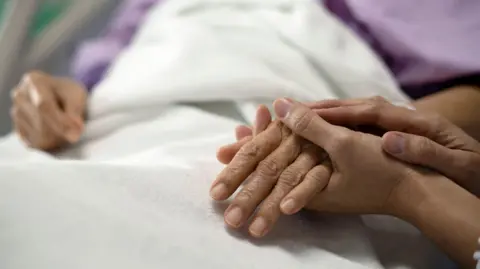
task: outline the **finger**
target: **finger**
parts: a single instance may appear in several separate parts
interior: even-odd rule
[[[217,160],[223,164],[229,164],[242,147],[249,142],[252,141],[253,137],[252,136],[248,136],[236,142],[222,147],[218,149],[217,154]]]
[[[310,109],[303,105],[297,102],[291,102],[285,99],[277,99],[274,104],[275,112],[278,118],[295,133],[314,143],[329,152],[335,139],[340,136],[344,136],[343,133],[346,129],[332,125],[326,122]]]
[[[72,127],[75,128],[73,125],[72,120],[62,112],[57,99],[52,92],[51,86],[48,81],[38,76],[33,75],[29,75],[24,78],[28,86],[27,91],[30,101],[37,110],[42,122],[46,124],[57,135],[65,138],[70,142],[75,142],[79,139],[79,135],[69,132]]]
[[[280,209],[280,203],[285,196],[302,181],[305,175],[319,162],[322,157],[322,150],[315,145],[308,143],[303,149],[298,157],[288,168],[283,171],[271,193],[268,196],[261,204],[249,229],[250,234],[255,237],[261,237],[267,234],[273,227],[281,214]]]
[[[281,122],[277,121],[269,126],[266,130],[244,145],[233,158],[229,165],[223,169],[214,182],[210,191],[211,197],[215,200],[224,200],[228,198],[256,168],[259,162],[263,160],[279,146],[284,136],[284,129]]]
[[[260,105],[257,111],[256,116],[254,132],[254,136],[255,136],[267,129],[271,122],[272,117],[270,112],[268,108],[264,105]]]
[[[271,115],[267,107],[262,105],[257,111],[254,130],[248,126],[242,125],[237,127],[235,131],[236,135],[237,142],[226,146],[221,147],[217,152],[217,158],[221,163],[226,164],[230,163],[235,155],[241,148],[245,144],[252,139],[251,135],[256,135],[266,130],[266,128],[270,125],[271,121]],[[250,137],[247,139],[243,138]]]
[[[364,104],[366,103],[368,99],[364,98],[359,98],[355,99],[346,99],[342,100],[338,99],[330,100],[324,100],[313,102],[309,102],[305,103],[306,106],[311,109],[325,109],[338,107],[349,106]]]
[[[227,164],[231,162],[231,161],[235,155],[241,148],[244,145],[252,139],[253,131],[249,126],[241,125],[236,127],[235,132],[237,142],[223,146],[218,149],[216,154],[217,160],[223,164]]]
[[[81,85],[69,79],[57,78],[56,82],[53,86],[54,92],[56,95],[64,110],[69,116],[76,117],[83,119],[85,111],[87,96],[87,90]]]
[[[262,105],[257,111],[254,129],[244,125],[238,126],[236,129],[236,138],[238,142],[223,147],[218,150],[217,155],[217,159],[221,162],[225,164],[229,163],[244,144],[252,139],[246,140],[242,140],[247,136],[253,136],[264,131],[270,125],[271,121],[271,115],[267,107]]]
[[[302,183],[301,183],[290,192],[283,200],[281,204],[281,212],[287,215],[291,215],[296,213],[302,209],[320,192],[325,189],[329,182],[332,172],[331,162],[327,162],[316,166],[307,173]]]
[[[21,113],[23,117],[29,121],[35,130],[41,130],[40,121],[34,119],[38,119],[38,113],[31,103],[27,92],[21,88],[17,88],[14,92],[16,92],[12,95],[13,101],[13,105],[12,112]],[[14,119],[14,115],[12,113],[12,119]]]
[[[431,168],[454,180],[463,187],[471,191],[475,190],[476,194],[480,194],[478,184],[474,181],[477,177],[476,167],[480,167],[480,160],[477,154],[473,154],[466,151],[453,150],[439,144],[425,137],[409,134],[397,132],[388,132],[383,137],[382,146],[385,151],[394,157],[406,162]]]
[[[239,141],[248,136],[253,136],[253,132],[252,128],[249,127],[244,125],[239,125],[241,126],[236,127],[235,132],[236,140]]]
[[[11,112],[11,116],[13,120],[14,125],[14,129],[19,136],[26,144],[30,146],[33,142],[31,138],[30,138],[33,131],[33,128],[28,119],[23,112],[18,109],[14,108],[12,108]]]
[[[458,128],[447,122],[440,117],[417,112],[413,110],[393,105],[386,102],[378,102],[376,103],[366,103],[358,105],[315,110],[318,115],[332,124],[346,126],[350,126],[369,125],[379,127],[385,130],[392,131],[399,131],[418,135],[425,136],[442,144],[445,136],[445,130],[450,130],[459,135]]]
[[[252,214],[260,203],[265,199],[275,185],[282,171],[288,167],[297,157],[300,152],[302,144],[302,139],[297,136],[290,136],[273,152],[267,157],[259,163],[255,171],[250,177],[247,184],[245,184],[241,191],[236,195],[231,204],[227,209],[225,213],[225,223],[232,228],[237,228],[243,225]]]
[[[79,138],[84,128],[84,117],[86,105],[87,95],[87,90],[81,85],[69,79],[57,78],[52,86],[53,86],[53,91],[61,107],[67,116],[70,120],[70,128],[66,135],[69,140],[74,140],[75,143]]]
[[[438,170],[446,167],[450,167],[455,160],[455,151],[448,149],[425,137],[410,134],[395,132],[388,132],[383,137],[382,146],[385,151],[396,158],[400,159],[407,162],[432,168]]]

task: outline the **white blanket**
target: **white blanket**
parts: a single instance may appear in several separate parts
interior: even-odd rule
[[[402,95],[383,65],[361,41],[316,3],[305,0],[174,0],[154,9],[130,48],[120,57],[104,81],[94,90],[89,109],[90,119],[82,142],[56,156],[28,150],[12,135],[0,141],[0,268],[287,268],[446,268],[445,259],[414,229],[401,221],[384,217],[349,217],[314,215],[301,215],[283,219],[267,239],[250,240],[243,231],[233,232],[224,230],[222,216],[224,205],[211,203],[208,193],[210,183],[221,168],[215,159],[216,147],[233,141],[233,128],[243,119],[252,122],[256,105],[283,96],[304,100],[381,95],[399,104],[408,104],[408,99]],[[225,117],[235,109],[243,117]],[[194,102],[201,107],[182,104]]]

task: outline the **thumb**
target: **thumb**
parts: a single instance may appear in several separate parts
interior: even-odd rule
[[[281,121],[295,133],[300,136],[323,148],[328,152],[331,147],[332,143],[329,143],[338,135],[339,129],[325,121],[312,110],[305,106],[297,102],[283,98],[275,101],[274,104],[274,109],[277,116]]]
[[[383,137],[383,149],[391,155],[403,161],[419,165],[427,166],[434,169],[437,169],[451,163],[453,157],[451,153],[448,149],[425,137],[421,136],[398,132],[388,132]]]
[[[83,100],[79,100],[74,98],[66,98],[63,102],[63,106],[66,117],[67,116],[71,123],[72,128],[69,132],[71,133],[70,136],[75,137],[79,137],[83,131],[84,127],[85,102]]]
[[[73,124],[74,128],[70,132],[80,135],[83,130],[84,126],[84,115],[85,113],[87,96],[86,91],[82,86],[72,81],[65,79],[58,79],[55,89],[64,111],[67,116]]]
[[[55,87],[55,92],[62,104],[65,113],[73,117],[78,117],[82,119],[84,115],[86,106],[87,96],[87,92],[85,88],[79,84],[69,79],[60,78],[56,80]]]
[[[469,152],[459,151],[445,147],[425,137],[409,134],[397,132],[388,132],[383,137],[383,149],[392,156],[403,161],[413,164],[424,166],[435,170],[456,181],[461,185],[465,185],[471,176],[470,170],[471,166],[471,160],[475,160]]]
[[[84,113],[85,113],[86,101],[83,97],[74,95],[72,96],[67,96],[63,97],[63,104],[64,112],[71,117],[76,118],[83,121]]]

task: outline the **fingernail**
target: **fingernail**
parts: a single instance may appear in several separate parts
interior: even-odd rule
[[[255,236],[256,237],[262,237],[265,233],[267,228],[267,224],[266,220],[262,217],[257,217],[251,225],[249,230],[251,234]]]
[[[277,116],[282,119],[283,118],[287,117],[292,105],[292,102],[284,98],[277,100],[274,104],[274,109]]]
[[[281,204],[281,208],[284,213],[291,214],[295,213],[296,208],[296,204],[294,199],[289,199],[287,200]]]
[[[65,138],[66,138],[68,142],[73,143],[78,142],[78,141],[80,137],[80,136],[79,132],[78,132],[74,130],[70,130],[65,134]]]
[[[384,138],[386,151],[387,151],[392,154],[399,154],[403,153],[405,146],[405,138],[399,135],[395,134],[387,134]]]
[[[224,198],[228,194],[228,190],[225,184],[221,183],[216,185],[211,189],[210,194],[211,197],[216,200],[220,200]]]
[[[228,222],[226,223],[233,227],[238,227],[241,225],[242,217],[242,211],[238,206],[234,207],[230,210],[228,212],[225,217],[225,221]]]

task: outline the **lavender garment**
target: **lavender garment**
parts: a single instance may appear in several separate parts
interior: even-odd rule
[[[420,97],[456,84],[466,83],[480,85],[480,54],[478,50],[480,38],[480,1],[476,0],[381,0],[325,0],[328,7],[348,24],[353,25],[357,33],[368,41],[376,51],[385,61],[405,91],[412,97]]]
[[[97,84],[101,80],[111,64],[115,59],[129,43],[145,17],[149,9],[160,0],[125,0],[114,15],[105,33],[102,37],[82,43],[79,48],[74,57],[71,68],[74,76],[78,81],[83,82],[86,87],[90,89]]]
[[[408,94],[413,97],[420,97],[456,83],[478,82],[478,74],[480,74],[480,54],[476,49],[480,41],[480,0],[380,0],[323,0],[328,8],[369,43],[374,50],[379,54]],[[82,45],[73,64],[74,76],[90,88],[100,81],[111,63],[128,44],[149,8],[161,0],[125,0],[112,22],[105,36]]]

